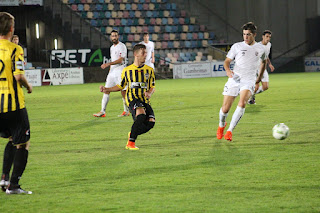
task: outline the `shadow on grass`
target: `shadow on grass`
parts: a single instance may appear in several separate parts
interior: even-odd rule
[[[252,105],[247,104],[246,107],[245,113],[255,113],[263,111],[263,108],[265,108],[265,105],[258,104]]]

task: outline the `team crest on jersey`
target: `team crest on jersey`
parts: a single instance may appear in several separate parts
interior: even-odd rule
[[[149,78],[149,73],[145,73],[145,78],[149,79],[147,78]]]

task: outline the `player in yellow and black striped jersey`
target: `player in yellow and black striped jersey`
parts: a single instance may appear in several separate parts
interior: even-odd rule
[[[153,68],[144,64],[146,57],[146,46],[142,44],[138,44],[133,47],[134,59],[134,63],[131,65],[123,69],[121,79],[121,84],[110,88],[103,87],[105,86],[100,86],[100,92],[112,92],[119,91],[127,86],[128,86],[126,94],[126,102],[128,106],[134,120],[126,147],[126,149],[133,150],[138,150],[139,148],[135,146],[135,141],[139,135],[147,132],[154,127],[155,123],[155,118],[153,110],[150,104],[150,99],[155,90],[155,76]]]
[[[11,14],[4,12],[0,12],[0,137],[10,138],[5,150],[3,164],[3,170],[0,185],[4,191],[5,188],[7,194],[31,194],[32,192],[24,190],[20,188],[19,181],[25,169],[27,163],[30,134],[30,127],[27,112],[25,106],[25,101],[22,86],[23,86],[27,89],[28,93],[32,93],[32,85],[28,83],[24,73],[23,49],[10,41],[14,32],[14,18]],[[8,179],[12,164],[14,165],[10,180]]]

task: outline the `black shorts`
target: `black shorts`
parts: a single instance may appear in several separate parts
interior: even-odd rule
[[[12,136],[14,146],[15,145],[24,144],[30,140],[30,128],[27,111],[26,108],[14,111],[5,113],[0,113],[0,136],[6,138]]]
[[[141,101],[137,99],[133,99],[133,101],[130,101],[129,104],[129,109],[131,113],[134,120],[136,119],[136,109],[139,108],[143,108],[145,111],[148,119],[149,118],[154,118],[155,120],[155,116],[152,108],[151,105],[148,104]]]

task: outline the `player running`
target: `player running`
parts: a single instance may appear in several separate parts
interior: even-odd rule
[[[224,67],[229,78],[225,85],[223,94],[224,96],[223,103],[219,113],[219,125],[216,137],[220,140],[223,136],[227,140],[232,141],[232,132],[244,114],[246,104],[249,98],[254,92],[255,84],[260,82],[262,73],[265,69],[266,63],[266,57],[265,48],[260,44],[255,41],[257,27],[251,22],[250,22],[242,26],[243,32],[243,42],[238,42],[233,45],[228,53],[224,63]],[[240,94],[238,105],[234,113],[229,128],[224,136],[224,129],[226,126],[226,120],[229,111],[235,99]],[[261,66],[258,78],[256,80],[256,70],[258,70],[260,58],[261,60]],[[235,65],[233,71],[230,70],[230,64],[232,60],[235,60]]]
[[[262,41],[258,42],[261,44],[266,48],[267,63],[269,66],[271,72],[273,72],[275,68],[274,67],[271,62],[269,58],[270,50],[271,50],[271,46],[270,39],[271,41],[272,32],[269,30],[265,30],[262,35]],[[259,84],[256,84],[255,88],[255,92],[251,97],[248,102],[250,104],[255,104],[255,94],[258,94],[268,90],[269,86],[269,77],[267,69],[265,69],[261,81],[262,86],[259,86]],[[260,70],[257,70],[257,74],[258,76],[258,71]]]

